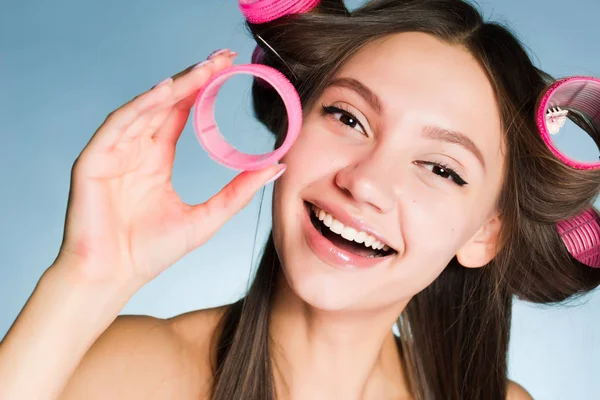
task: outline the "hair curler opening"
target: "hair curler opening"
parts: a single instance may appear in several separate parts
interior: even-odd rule
[[[294,87],[282,73],[268,66],[251,64],[234,66],[220,72],[212,77],[200,91],[197,96],[193,116],[193,122],[196,136],[200,143],[207,152],[211,158],[225,166],[238,170],[258,170],[278,162],[289,150],[297,138],[302,126],[302,108],[300,99]],[[282,98],[288,114],[288,128],[285,139],[281,146],[270,153],[258,155],[244,153],[229,144],[221,133],[215,120],[214,110],[216,98],[220,89],[225,82],[234,75],[240,73],[253,75],[272,85]]]

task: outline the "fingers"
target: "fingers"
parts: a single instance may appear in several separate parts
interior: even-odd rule
[[[191,228],[191,236],[190,241],[192,248],[196,248],[204,243],[234,215],[248,205],[255,193],[269,181],[279,177],[285,170],[286,164],[277,164],[258,171],[245,171],[239,174],[218,193],[206,202],[202,204],[191,207],[189,216]]]
[[[231,53],[227,51],[215,57],[209,62],[197,68],[192,66],[155,86],[148,91],[139,95],[118,109],[110,113],[90,141],[87,147],[111,149],[121,140],[131,141],[136,139],[141,135],[145,133],[150,136],[154,135],[156,131],[169,117],[173,108],[180,109],[188,113],[195,100],[195,96],[205,82],[217,71],[231,65],[232,58]],[[181,110],[177,114],[181,117]],[[165,130],[166,133],[172,130]]]
[[[165,115],[163,121],[158,115],[151,125],[161,127],[155,130],[154,139],[163,140],[169,143],[176,143],[180,136],[188,120],[191,108],[194,104],[199,91],[214,74],[231,66],[233,61],[237,55],[237,53],[226,50],[224,52],[212,57],[204,64],[187,73],[175,78],[175,82],[173,86],[173,97],[175,101],[173,108],[166,117]]]
[[[87,147],[110,149],[115,146],[125,132],[137,121],[148,113],[160,106],[168,97],[171,92],[173,83],[172,79],[167,79],[154,87],[150,90],[137,96],[129,102],[109,114],[103,123],[97,130],[92,137]]]
[[[173,76],[174,81],[171,96],[165,103],[165,107],[161,107],[155,112],[149,113],[148,118],[140,118],[123,136],[123,140],[135,140],[141,136],[157,138],[164,137],[172,142],[177,141],[187,121],[190,109],[194,102],[198,92],[215,73],[230,66],[233,58],[230,51],[226,50],[218,56],[190,67]],[[168,125],[161,132],[168,133],[165,135],[158,135],[159,131],[164,124]],[[179,111],[182,103],[189,104]]]

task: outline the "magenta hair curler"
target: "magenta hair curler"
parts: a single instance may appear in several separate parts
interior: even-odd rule
[[[248,22],[255,24],[260,24],[267,23],[287,15],[294,14],[299,14],[309,12],[320,4],[320,0],[239,0],[239,7],[242,13]],[[257,64],[260,63],[264,54],[263,50],[257,44],[252,56],[252,62]]]
[[[263,65],[248,64],[233,66],[216,74],[205,84],[197,95],[193,117],[193,123],[197,138],[211,158],[225,166],[238,170],[258,170],[277,163],[291,147],[297,138],[302,126],[302,108],[299,96],[291,82],[280,72],[270,67]],[[272,85],[282,98],[288,114],[288,130],[284,141],[281,146],[272,152],[260,155],[247,154],[241,152],[227,142],[219,130],[215,120],[214,111],[216,97],[223,84],[234,75],[239,73],[253,75]]]
[[[547,91],[540,102],[537,114],[537,124],[543,139],[553,154],[565,163],[573,168],[587,170],[600,168],[600,162],[583,162],[572,159],[561,152],[552,142],[550,135],[554,133],[551,124],[551,120],[549,116],[551,110],[562,107],[567,107],[575,109],[587,116],[597,127],[600,127],[600,79],[591,77],[575,76],[556,81]]]
[[[575,76],[559,80],[552,85],[543,96],[537,111],[537,124],[543,140],[555,156],[568,165],[577,169],[587,170],[600,168],[600,162],[584,162],[572,159],[563,153],[556,147],[551,139],[550,135],[555,134],[564,123],[567,113],[560,108],[567,108],[574,109],[583,114],[600,129],[600,80],[593,77]],[[600,268],[600,219],[594,209],[587,209],[580,214],[572,218],[558,222],[557,227],[562,239],[571,255],[582,263],[595,268]]]
[[[599,219],[596,212],[592,209],[588,209],[580,214],[570,219],[559,222],[557,226],[560,235],[567,248],[573,257],[582,263],[595,268],[600,268],[600,226]]]
[[[320,0],[239,0],[239,8],[249,23],[260,24],[267,23],[287,15],[304,13],[309,11],[316,7],[320,2]]]

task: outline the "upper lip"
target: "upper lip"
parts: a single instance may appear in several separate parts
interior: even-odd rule
[[[327,203],[317,200],[311,202],[319,208],[332,215],[337,220],[342,223],[346,227],[351,227],[358,231],[363,231],[374,237],[377,240],[388,246],[393,250],[396,251],[383,236],[370,226],[362,219],[354,216],[348,212],[346,212],[342,207],[329,203]]]

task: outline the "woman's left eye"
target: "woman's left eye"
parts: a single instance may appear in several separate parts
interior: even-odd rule
[[[443,179],[448,180],[449,177],[457,185],[462,187],[468,184],[467,182],[463,180],[461,176],[451,168],[441,163],[430,162],[426,162],[422,161],[420,163],[433,168],[431,168],[432,173],[438,176]]]
[[[368,136],[365,129],[356,117],[349,111],[338,107],[332,106],[326,106],[324,105],[322,106],[324,114],[328,115],[332,115],[335,119],[345,127],[356,130],[359,130],[363,135]]]

